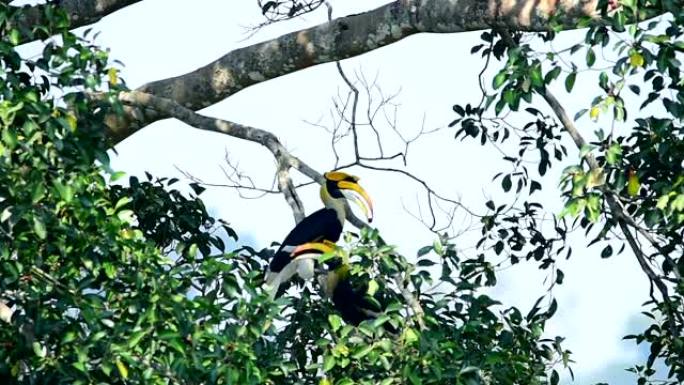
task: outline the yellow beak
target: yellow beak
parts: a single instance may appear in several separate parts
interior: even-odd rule
[[[369,222],[372,222],[373,216],[373,206],[372,201],[370,197],[362,187],[357,183],[345,181],[341,181],[337,183],[339,188],[345,190],[351,190],[355,192],[363,198],[363,202],[362,200],[355,197],[354,202],[360,206],[363,211]]]
[[[294,248],[291,253],[291,257],[294,259],[303,254],[312,252],[313,251],[317,251],[323,254],[330,253],[334,253],[337,249],[336,244],[330,241],[324,240],[320,242],[310,242],[302,244]]]

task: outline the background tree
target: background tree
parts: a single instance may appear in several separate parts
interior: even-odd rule
[[[655,289],[651,300],[653,323],[644,333],[630,337],[651,347],[648,363],[634,368],[643,383],[652,377],[656,360],[663,359],[669,382],[683,381],[681,224],[682,220],[681,84],[679,64],[681,18],[675,2],[644,2],[612,4],[528,3],[499,4],[476,1],[400,1],[232,52],[194,72],[129,91],[108,63],[107,54],[67,30],[90,23],[133,2],[90,0],[26,7],[3,6],[3,80],[0,209],[3,325],[1,332],[0,375],[18,382],[293,383],[319,381],[323,383],[500,383],[559,382],[554,363],[568,364],[569,357],[556,340],[542,339],[543,326],[558,306],[552,299],[543,307],[540,301],[525,315],[515,308],[503,308],[478,289],[496,284],[496,267],[534,259],[560,284],[564,276],[555,263],[557,255],[570,255],[565,235],[579,225],[594,243],[615,236],[625,240]],[[456,107],[456,138],[472,137],[503,150],[519,148],[503,158],[513,164],[514,171],[498,175],[503,190],[516,196],[502,205],[487,201],[476,258],[463,258],[448,233],[420,252],[415,265],[399,255],[369,228],[346,240],[355,259],[354,276],[388,297],[387,315],[357,328],[344,326],[328,304],[307,287],[296,300],[268,303],[259,289],[265,251],[242,249],[226,252],[224,238],[213,232],[218,227],[234,237],[231,227],[210,218],[201,202],[173,190],[175,180],[130,178],[128,188],[109,183],[120,176],[108,169],[107,148],[157,119],[172,117],[199,128],[263,144],[277,160],[277,183],[297,219],[304,213],[289,173],[292,167],[317,182],[321,174],[291,153],[268,131],[198,114],[194,111],[254,84],[312,65],[351,57],[421,32],[458,32],[483,29],[483,45],[472,50],[505,62],[480,102]],[[601,94],[586,109],[594,120],[613,113],[614,127],[588,144],[549,87],[566,70],[565,87],[570,92],[581,69],[571,54],[584,53],[587,67],[596,65],[596,46],[606,46],[617,41],[616,62],[598,77]],[[544,207],[530,196],[543,187],[526,168],[531,155],[540,176],[567,155],[564,136],[567,132],[583,160],[564,174],[567,202],[563,215],[581,217],[575,224],[561,219],[548,226],[539,220]],[[545,52],[542,46],[560,30],[588,26],[587,40],[565,52]],[[273,21],[315,9],[320,3],[268,3],[258,4]],[[373,168],[379,159],[366,159],[359,152],[356,122],[358,88],[346,78],[353,95],[349,121],[354,142],[354,166]],[[18,44],[58,34],[62,41],[48,43],[39,58],[21,58],[14,49]],[[503,111],[521,109],[540,96],[549,108],[527,108],[533,119],[528,125],[499,117]],[[627,115],[642,114],[624,136],[616,129]],[[629,106],[632,99],[643,105],[660,101],[667,111],[641,110]],[[400,330],[398,337],[389,335],[378,326],[388,322]],[[668,17],[645,24],[632,23],[667,13]],[[426,186],[429,202],[443,198]],[[651,83],[652,91],[642,98],[643,81]],[[492,255],[505,254],[506,262],[492,263]],[[609,243],[600,255],[608,258],[614,250]],[[630,100],[622,93],[626,85],[636,95]],[[433,278],[426,268],[433,265],[441,269]]]

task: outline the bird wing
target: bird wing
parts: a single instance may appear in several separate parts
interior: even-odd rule
[[[334,242],[339,240],[342,230],[343,224],[339,222],[335,209],[323,208],[304,218],[287,236],[281,245],[292,245],[296,246],[304,243],[322,240],[328,240]]]
[[[271,260],[269,267],[271,271],[280,271],[291,261],[290,252],[283,250],[284,247],[291,246],[297,246],[309,242],[324,240],[328,240],[334,242],[338,241],[342,232],[342,228],[343,224],[339,222],[337,215],[334,209],[324,208],[313,213],[305,218],[291,230],[282,243],[280,247]]]

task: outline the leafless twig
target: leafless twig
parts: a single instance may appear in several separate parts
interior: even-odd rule
[[[282,173],[283,168],[288,169],[293,168],[320,184],[324,183],[323,175],[298,158],[292,155],[271,132],[265,130],[199,114],[192,110],[183,106],[172,100],[137,91],[120,92],[117,97],[122,103],[157,110],[199,129],[220,133],[259,144],[265,147],[272,153],[279,165],[280,178],[279,185],[285,195],[291,194],[287,201],[292,210],[296,221],[300,216],[301,204],[290,181],[288,183],[289,175]],[[350,212],[348,218],[352,224],[360,228],[366,224]],[[91,98],[98,100],[107,100],[107,95],[101,94],[89,94]]]

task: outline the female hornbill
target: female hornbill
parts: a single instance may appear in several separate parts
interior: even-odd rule
[[[320,197],[325,207],[304,218],[286,237],[270,262],[266,275],[266,283],[271,293],[271,298],[275,297],[280,285],[296,274],[306,280],[311,279],[314,273],[314,257],[304,254],[293,259],[292,252],[297,246],[310,242],[319,242],[324,241],[337,242],[341,235],[346,217],[345,199],[352,200],[362,208],[369,222],[372,221],[373,208],[371,199],[365,191],[358,183],[358,177],[337,171],[324,173],[325,182],[320,189]]]
[[[327,274],[319,276],[319,283],[325,294],[331,301],[343,320],[348,323],[357,326],[363,321],[377,318],[385,310],[376,297],[380,293],[376,293],[371,297],[368,293],[368,285],[364,283],[355,287],[351,281],[350,271],[351,267],[345,252],[332,242],[312,242],[301,245],[294,249],[292,253],[295,258],[303,254],[311,255],[332,254],[332,258],[325,261],[328,267]],[[386,321],[383,326],[388,332],[395,333],[396,329]]]

